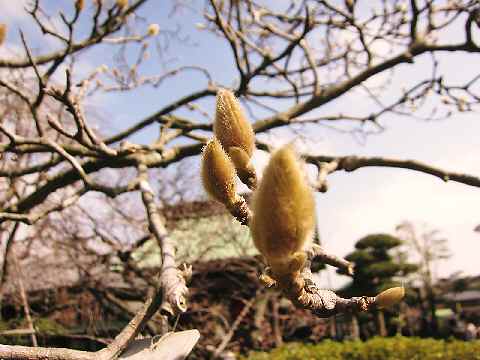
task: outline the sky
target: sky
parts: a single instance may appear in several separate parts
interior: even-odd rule
[[[442,277],[458,271],[471,275],[479,274],[480,234],[473,230],[480,222],[480,189],[452,182],[446,183],[432,176],[406,170],[383,168],[364,168],[351,173],[337,172],[328,177],[329,192],[317,195],[318,227],[324,248],[342,257],[352,251],[354,243],[367,234],[383,232],[394,233],[397,225],[406,220],[438,230],[448,239],[452,257],[438,266],[438,276]],[[478,113],[456,113],[447,120],[428,122],[389,114],[382,122],[386,129],[381,134],[368,137],[365,141],[321,127],[313,127],[316,143],[310,149],[318,154],[379,156],[417,160],[446,169],[480,176],[480,164],[478,153],[480,146],[480,121]],[[160,27],[159,45],[170,44],[160,55],[154,50],[142,71],[146,73],[155,74],[171,66],[192,63],[209,68],[216,82],[226,87],[234,86],[236,79],[231,55],[227,44],[199,29],[204,22],[197,10],[202,8],[203,1],[193,1],[192,9],[182,9],[173,16],[169,1],[152,1],[140,11],[145,32],[149,23],[158,23]],[[175,81],[167,80],[160,88],[143,87],[132,93],[100,94],[89,101],[89,110],[95,113],[105,131],[113,133],[134,123],[184,94],[206,87],[206,79],[196,73],[187,73]],[[0,50],[0,57],[18,50],[18,28],[23,29],[32,48],[38,54],[56,47],[55,41],[46,41],[34,30],[23,8],[26,1],[0,0],[0,21],[10,25],[6,46]],[[459,82],[475,73],[475,57],[462,54],[441,56],[441,71],[448,75],[449,80]],[[77,72],[85,74],[103,64],[111,65],[113,54],[109,45],[103,45],[78,59]],[[357,90],[334,101],[320,110],[327,112],[345,111],[353,108],[359,111],[373,111],[362,99]],[[423,75],[429,60],[424,56],[416,62],[415,66],[401,65],[395,74],[395,91]],[[146,144],[157,136],[157,130],[149,128],[131,140]],[[293,136],[282,129],[271,132],[277,144],[291,140]],[[65,0],[44,1],[49,11],[58,6],[67,6],[73,2]],[[255,157],[257,166],[266,163],[265,154],[257,153]],[[92,5],[92,0],[86,0],[87,7]],[[178,28],[180,33],[171,37]]]

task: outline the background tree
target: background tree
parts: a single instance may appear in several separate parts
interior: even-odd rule
[[[409,248],[411,256],[418,259],[419,269],[418,273],[421,284],[421,295],[422,300],[427,302],[430,315],[430,320],[428,323],[428,328],[423,330],[427,335],[436,334],[438,331],[438,323],[436,313],[436,307],[437,297],[435,287],[435,283],[437,279],[437,268],[442,260],[448,259],[451,255],[448,245],[448,240],[440,236],[440,232],[436,229],[432,230],[425,227],[419,231],[412,222],[404,222],[396,227],[399,237],[405,241]]]
[[[392,252],[400,247],[403,242],[398,238],[388,234],[372,234],[364,237],[356,242],[355,246],[356,250],[346,256],[346,259],[355,264],[355,271],[353,275],[351,283],[346,286],[342,291],[349,296],[357,296],[361,294],[371,295],[398,284],[398,281],[414,271],[418,268],[415,264],[404,262],[397,262]],[[386,336],[386,329],[384,317],[382,311],[378,311],[378,330],[381,336]]]
[[[289,137],[300,135],[315,141],[325,126],[360,137],[383,131],[386,119],[393,114],[421,119],[445,119],[459,112],[475,111],[480,101],[477,72],[461,80],[442,71],[440,64],[448,54],[462,53],[467,62],[480,52],[478,37],[479,10],[477,1],[386,1],[349,3],[313,0],[263,3],[251,1],[206,1],[204,6],[193,6],[202,18],[197,33],[221,44],[222,56],[208,56],[208,62],[200,67],[197,56],[189,56],[183,63],[171,62],[170,45],[191,46],[188,38],[182,36],[182,30],[145,21],[148,15],[159,13],[155,0],[54,2],[35,0],[27,2],[25,12],[31,21],[20,25],[22,33],[9,23],[2,27],[0,72],[0,222],[5,264],[12,262],[14,244],[24,248],[21,267],[32,261],[59,260],[58,268],[71,267],[80,278],[93,281],[99,277],[89,265],[100,263],[110,270],[112,263],[127,275],[139,271],[131,254],[151,238],[156,242],[163,261],[158,261],[159,282],[151,271],[142,273],[142,290],[155,289],[142,308],[114,341],[100,354],[65,350],[50,350],[52,358],[114,358],[127,346],[159,308],[173,316],[186,310],[188,268],[179,267],[174,262],[174,242],[161,214],[166,205],[161,195],[168,183],[168,172],[198,155],[212,132],[213,102],[219,88],[231,88],[247,109],[260,151],[269,151],[273,131],[290,128]],[[331,173],[371,167],[401,168],[480,188],[480,178],[414,161],[378,156],[326,154],[307,148],[305,159],[316,173],[315,189],[327,191],[326,177]],[[156,95],[149,108],[136,108],[122,118],[118,113],[109,123],[92,110],[91,102],[108,94],[117,98],[111,107],[132,107],[148,90]],[[0,348],[0,357],[43,358],[46,349],[6,347]],[[161,10],[164,19],[187,10],[182,1],[173,1]],[[405,81],[404,70],[411,68],[425,77]],[[340,100],[347,104],[341,111],[326,106]],[[154,46],[159,56],[150,56]],[[363,99],[372,105],[366,111]],[[223,66],[232,70],[226,77]],[[49,280],[39,276],[37,283]]]

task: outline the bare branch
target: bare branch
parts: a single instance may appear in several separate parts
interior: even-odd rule
[[[142,200],[146,208],[149,222],[149,226],[156,239],[162,255],[162,262],[160,284],[163,294],[163,298],[162,311],[172,315],[186,311],[186,297],[188,293],[184,274],[176,267],[175,260],[175,253],[174,246],[168,235],[160,215],[154,201],[153,193],[147,179],[147,169],[144,165],[140,165],[140,181],[139,185],[142,196]]]

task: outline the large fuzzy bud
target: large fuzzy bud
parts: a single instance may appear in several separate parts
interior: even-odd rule
[[[253,201],[253,217],[251,225],[251,231],[255,246],[265,258],[272,269],[272,274],[279,276],[300,270],[303,266],[305,259],[304,249],[311,239],[314,231],[315,219],[315,206],[313,193],[307,181],[303,165],[291,145],[287,145],[273,154],[266,168],[261,182],[255,194]]]
[[[256,176],[255,171],[251,163],[251,159],[255,146],[255,136],[251,124],[246,118],[238,101],[232,92],[228,90],[222,89],[217,92],[216,107],[216,114],[213,127],[215,135],[230,156],[236,168],[240,180],[252,189],[256,187]]]
[[[387,308],[392,306],[398,303],[403,299],[405,295],[405,291],[404,287],[393,287],[395,288],[390,288],[382,292],[375,297],[375,302],[378,308]]]
[[[229,157],[225,152],[218,140],[215,138],[208,142],[203,151],[201,173],[203,185],[207,193],[214,199],[222,203],[229,208],[232,208],[235,203],[237,202],[239,197],[236,192],[236,183],[235,185],[236,173],[235,168]]]

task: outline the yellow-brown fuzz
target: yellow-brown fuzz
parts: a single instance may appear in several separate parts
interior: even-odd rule
[[[214,125],[214,133],[224,148],[228,149],[235,146],[243,149],[247,153],[248,157],[251,157],[253,153],[255,140],[253,130],[251,125],[247,120],[242,110],[238,101],[232,92],[228,90],[222,89],[217,92],[216,107],[216,115]]]
[[[5,40],[7,31],[7,25],[5,24],[0,24],[0,45],[2,45]]]
[[[398,303],[402,300],[405,295],[405,291],[404,287],[396,287],[385,290],[376,296],[376,305],[380,308],[387,308],[392,306]]]
[[[248,155],[242,148],[238,147],[231,147],[228,149],[228,153],[237,170],[237,174],[241,181],[248,186],[252,190],[256,188],[257,184],[257,179],[255,170],[252,164]]]
[[[287,145],[273,154],[265,170],[263,178],[253,199],[253,218],[251,224],[251,231],[255,246],[265,258],[272,269],[272,274],[279,276],[301,270],[305,261],[305,255],[303,250],[312,237],[315,223],[315,205],[312,191],[308,183],[303,169],[303,165],[295,153],[291,145]]]
[[[84,6],[84,0],[76,0],[75,5],[76,11],[79,12],[83,10]]]
[[[119,8],[122,9],[126,8],[128,6],[128,2],[130,1],[127,0],[116,0],[116,3]]]
[[[236,192],[236,186],[235,182],[236,174],[235,168],[229,157],[225,152],[218,140],[215,138],[208,142],[203,151],[201,174],[203,185],[207,193],[214,199],[222,203],[229,208],[238,200],[238,196]]]
[[[214,134],[231,157],[238,172],[238,175],[242,182],[252,188],[256,186],[256,178],[254,169],[250,162],[255,146],[255,136],[251,124],[246,118],[242,109],[238,101],[232,92],[228,90],[222,89],[217,92],[216,107],[216,114],[213,126]]]

